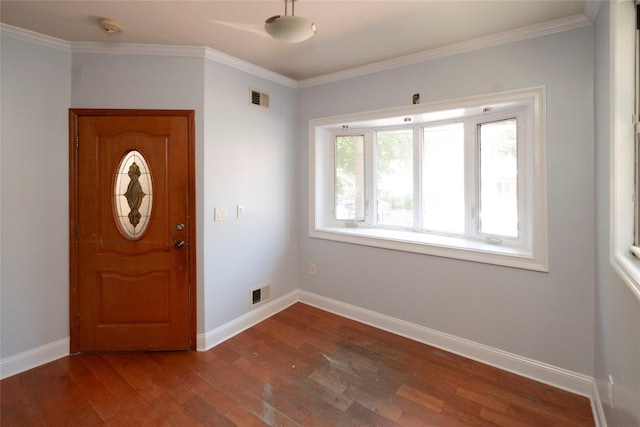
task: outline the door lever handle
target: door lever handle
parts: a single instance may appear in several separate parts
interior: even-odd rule
[[[184,228],[184,224],[180,223],[178,223],[172,233],[172,237],[174,248],[178,249],[184,246],[185,242],[182,240],[177,240],[177,236],[176,235],[177,231],[182,231]]]

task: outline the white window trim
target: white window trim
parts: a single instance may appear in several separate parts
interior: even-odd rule
[[[546,96],[544,87],[536,87],[453,100],[338,116],[310,120],[309,127],[309,236],[315,238],[464,260],[544,272],[548,272],[547,179],[546,131]],[[334,222],[327,218],[323,204],[332,199],[331,179],[327,171],[332,169],[327,162],[334,162],[328,151],[327,139],[332,130],[346,123],[383,120],[392,117],[403,117],[436,114],[467,108],[480,108],[485,105],[498,105],[504,103],[522,102],[524,99],[531,103],[533,120],[529,123],[532,140],[531,188],[529,213],[532,232],[530,244],[526,250],[497,245],[482,241],[408,231],[373,228],[336,227]]]
[[[610,76],[610,157],[610,263],[627,284],[635,296],[640,300],[640,260],[631,253],[634,235],[634,119],[634,91],[628,89],[635,86],[634,81],[635,7],[633,1],[620,1],[610,3]]]

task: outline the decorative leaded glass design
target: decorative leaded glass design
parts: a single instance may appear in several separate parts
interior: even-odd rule
[[[114,213],[117,225],[123,236],[129,240],[137,240],[141,238],[149,223],[153,203],[153,184],[150,170],[147,162],[140,152],[133,150],[125,154],[116,171],[114,190]]]

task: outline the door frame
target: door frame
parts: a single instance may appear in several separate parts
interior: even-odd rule
[[[196,280],[197,276],[196,263],[196,221],[195,156],[195,110],[149,110],[127,109],[86,109],[70,108],[69,113],[69,211],[70,285],[69,289],[70,307],[69,315],[70,341],[70,354],[78,353],[79,339],[79,245],[77,230],[79,223],[79,157],[78,152],[79,118],[85,116],[134,116],[138,117],[151,116],[159,116],[186,117],[188,121],[188,177],[187,212],[189,226],[187,236],[189,249],[188,254],[188,272],[189,342],[189,350],[196,350],[196,342],[197,318],[196,316],[197,294]]]

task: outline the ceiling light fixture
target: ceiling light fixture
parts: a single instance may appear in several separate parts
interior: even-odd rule
[[[292,14],[287,16],[287,8],[289,0],[285,0],[285,16],[278,15],[268,18],[265,22],[265,29],[267,33],[271,35],[274,39],[290,43],[296,43],[301,42],[310,38],[316,33],[316,25],[310,20],[300,17],[294,16],[295,0],[291,0],[292,8]]]
[[[119,33],[122,31],[123,27],[121,23],[119,21],[111,19],[105,19],[107,18],[100,20],[99,24],[101,29],[107,34]]]

